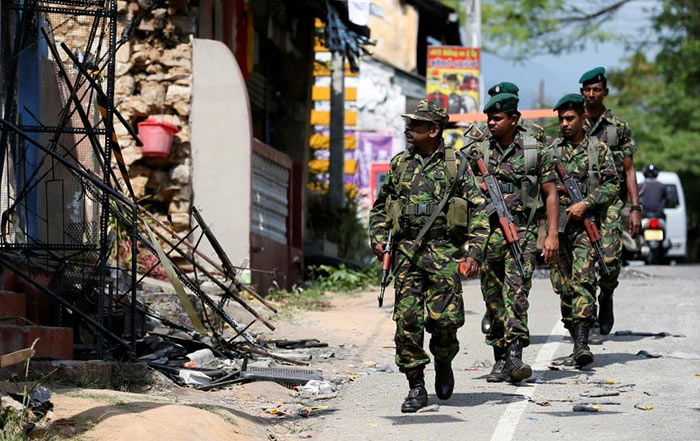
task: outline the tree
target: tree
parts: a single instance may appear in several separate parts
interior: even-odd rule
[[[610,82],[616,91],[612,98],[616,112],[630,122],[639,151],[634,160],[638,167],[651,162],[659,165],[661,169],[677,172],[683,181],[688,213],[689,238],[696,238],[700,232],[700,189],[695,185],[700,179],[700,108],[697,103],[700,95],[697,85],[700,75],[700,4],[690,0],[664,0],[661,11],[653,18],[654,29],[658,35],[659,53],[650,61],[642,52],[638,52],[628,59],[625,68],[610,75]],[[691,240],[690,252],[694,252]]]
[[[604,29],[603,25],[609,20],[626,4],[634,0],[590,0],[583,2],[572,0],[482,0],[482,16],[483,50],[495,54],[520,61],[533,55],[546,54],[556,54],[579,51],[588,44],[625,39],[625,35]],[[443,0],[443,3],[457,10],[464,21],[464,0]]]

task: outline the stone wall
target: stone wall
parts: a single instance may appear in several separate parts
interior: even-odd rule
[[[156,8],[144,16],[130,41],[121,47],[116,56],[115,101],[120,112],[136,127],[137,123],[149,117],[164,120],[178,126],[179,132],[175,134],[172,153],[167,159],[143,158],[142,149],[127,134],[125,129],[119,125],[115,125],[131,180],[137,197],[166,224],[169,218],[176,231],[186,230],[190,226],[191,176],[190,114],[192,89],[192,48],[191,37],[195,30],[194,15],[186,1],[173,0],[166,2],[169,8]],[[120,15],[131,21],[143,14],[147,5],[145,0],[118,1]]]
[[[142,150],[128,134],[127,130],[115,119],[115,128],[135,193],[141,204],[156,214],[167,225],[170,221],[177,232],[185,230],[190,226],[191,178],[190,114],[192,89],[192,37],[196,30],[195,13],[186,0],[165,0],[165,7],[148,10],[149,0],[119,0],[118,4],[119,20],[117,30],[117,41],[121,38],[125,27],[132,22],[140,22],[128,42],[120,47],[116,56],[115,105],[136,130],[138,123],[150,117],[166,121],[178,127],[179,132],[175,134],[172,152],[168,158],[154,159],[143,157]],[[47,14],[46,18],[57,44],[64,42],[72,49],[85,49],[94,17]],[[107,46],[105,40],[101,46],[100,58],[106,54]],[[60,55],[64,64],[72,64],[61,50]],[[113,160],[116,175],[121,178]]]

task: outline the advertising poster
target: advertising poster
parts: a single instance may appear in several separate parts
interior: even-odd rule
[[[428,100],[436,102],[448,110],[448,114],[471,113],[478,112],[480,108],[479,95],[479,82],[480,54],[479,49],[453,46],[429,46],[427,57],[427,81],[426,88]]]
[[[358,139],[358,147],[356,151],[356,156],[358,168],[354,183],[357,185],[360,197],[360,205],[369,208],[374,201],[378,188],[374,187],[375,183],[375,165],[380,164],[388,170],[388,165],[391,158],[394,154],[393,143],[393,138],[391,134],[360,132]]]

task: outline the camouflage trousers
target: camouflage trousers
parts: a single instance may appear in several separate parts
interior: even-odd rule
[[[618,285],[618,278],[621,271],[623,242],[622,241],[623,227],[622,210],[625,203],[619,198],[609,206],[601,223],[601,243],[604,253],[605,262],[611,271],[607,274],[600,272],[599,283],[601,292],[605,292],[612,293]]]
[[[405,373],[416,368],[422,367],[430,362],[429,355],[423,350],[424,330],[431,334],[429,348],[436,360],[450,362],[459,351],[459,343],[457,339],[457,331],[464,323],[465,318],[461,284],[458,272],[458,263],[452,259],[436,271],[427,271],[406,260],[396,272],[395,290],[396,294],[393,319],[396,323],[395,343],[396,347],[395,361],[400,371]]]
[[[486,245],[486,253],[481,266],[481,289],[490,323],[490,331],[486,336],[486,341],[488,345],[505,348],[514,340],[519,339],[524,347],[529,345],[528,313],[529,303],[528,298],[533,270],[535,265],[535,256],[537,233],[537,224],[527,227],[519,227],[518,232],[523,258],[525,275],[521,274],[508,245],[505,240],[501,229],[497,227],[492,230]]]
[[[596,317],[595,293],[597,288],[596,279],[596,261],[595,252],[581,222],[570,221],[567,225],[564,233],[559,233],[559,250],[558,257],[549,265],[551,282],[554,290],[560,297],[560,302],[562,321],[567,329],[572,330],[575,323],[582,320],[594,321]]]

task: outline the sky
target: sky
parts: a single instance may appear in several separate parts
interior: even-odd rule
[[[482,54],[481,64],[483,83],[487,89],[492,85],[501,81],[512,81],[520,87],[521,109],[534,108],[535,91],[541,79],[544,79],[545,99],[551,105],[565,94],[578,92],[579,88],[578,79],[582,73],[594,67],[601,66],[611,69],[624,67],[624,56],[629,55],[622,44],[601,44],[589,46],[584,52],[554,56],[550,55],[533,57],[519,64],[515,64],[494,55],[486,53]],[[637,0],[623,6],[606,26],[611,30],[628,32],[634,35],[639,34],[650,25],[649,14],[645,9],[659,4],[659,0]],[[482,39],[488,39],[487,35],[482,35]]]

